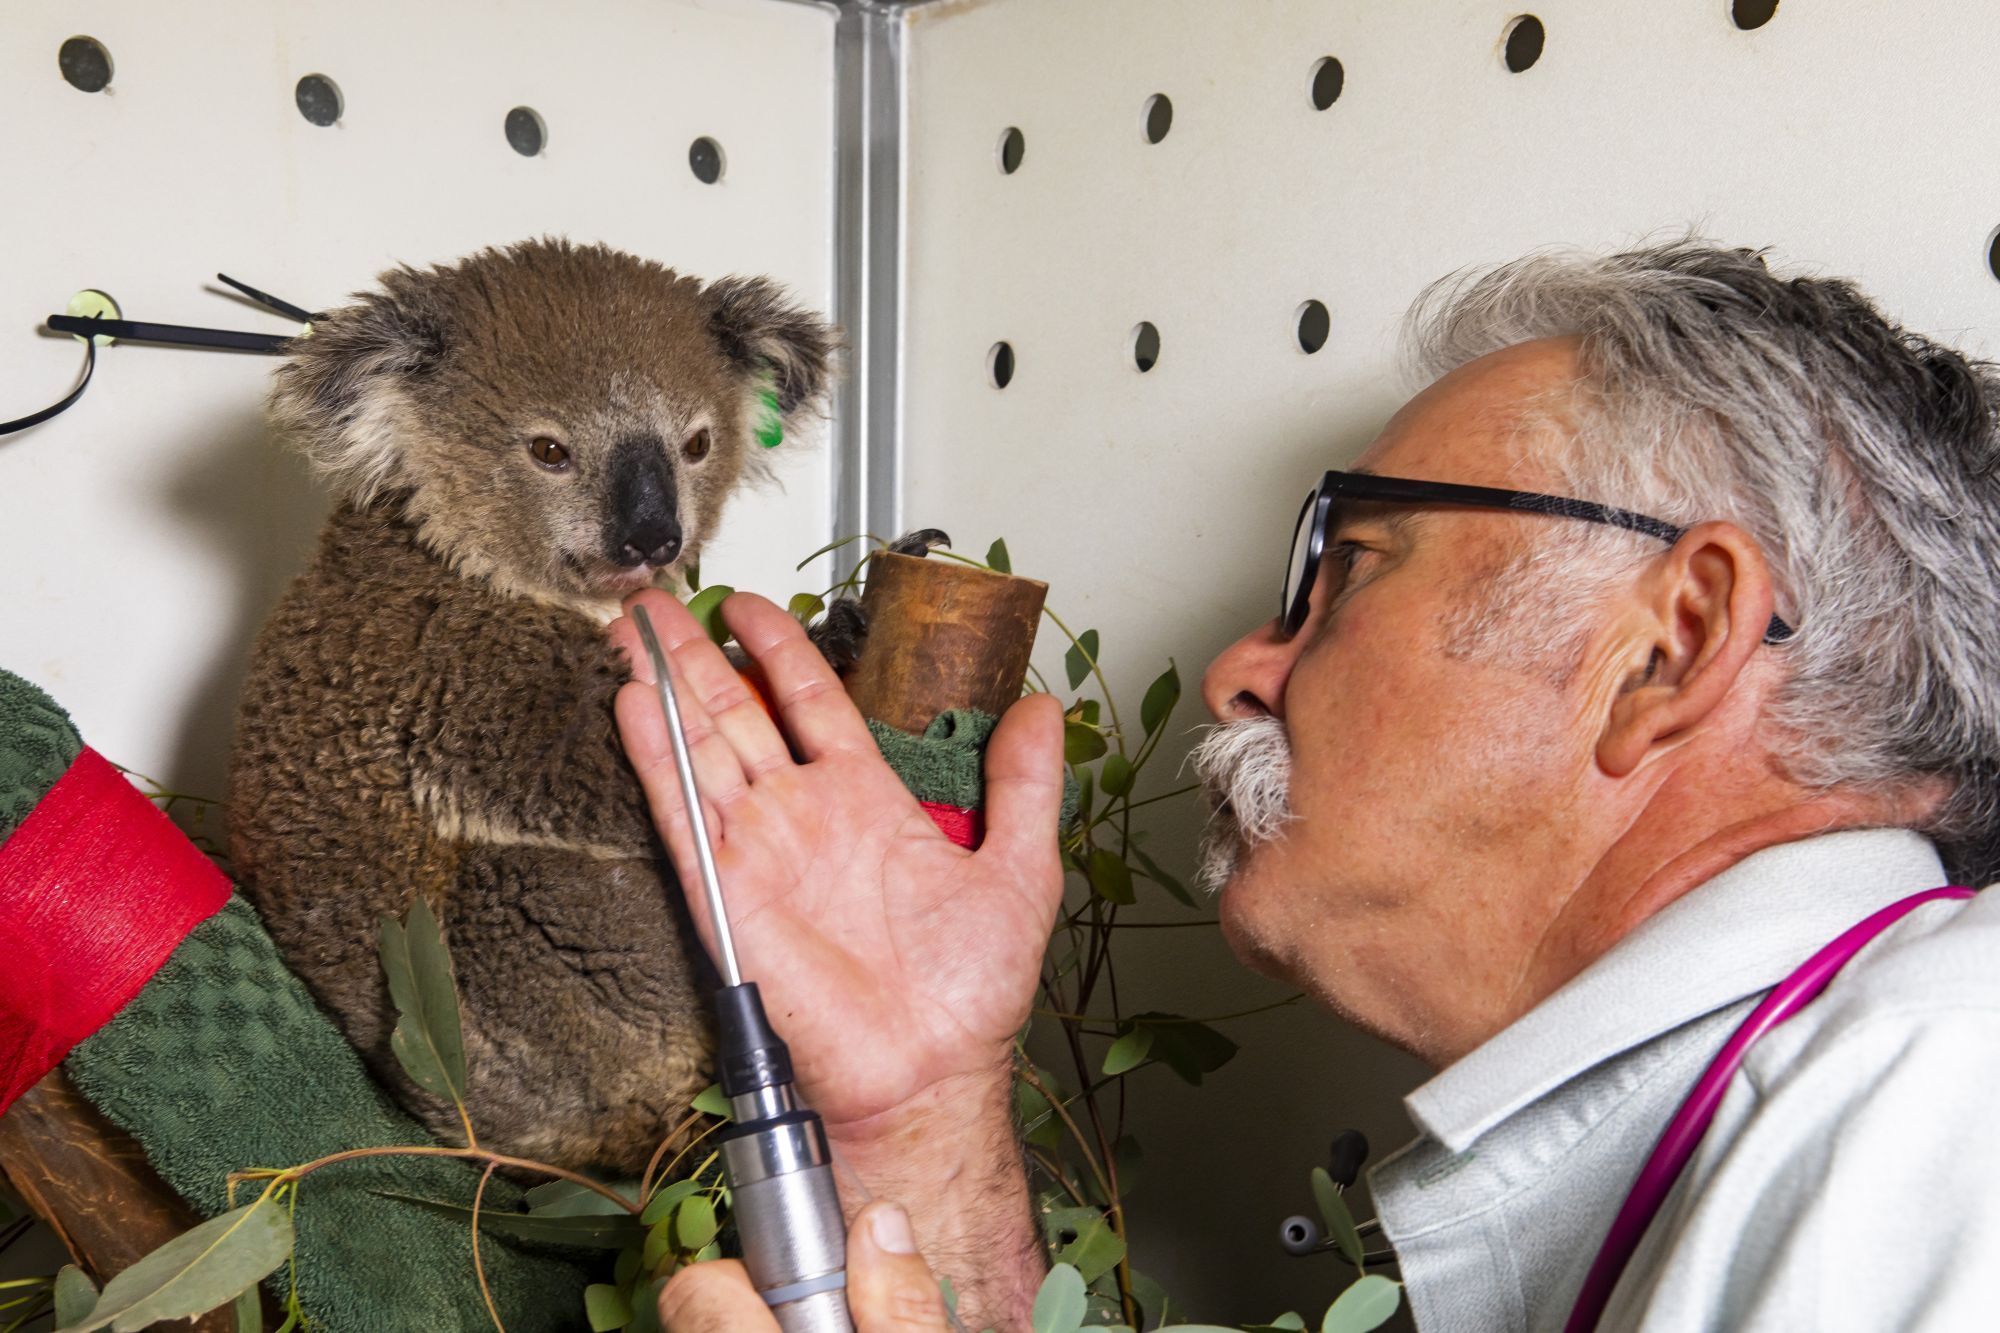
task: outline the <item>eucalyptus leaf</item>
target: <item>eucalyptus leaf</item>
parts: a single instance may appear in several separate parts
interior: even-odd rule
[[[232,1311],[236,1333],[263,1333],[263,1312],[259,1285],[254,1283],[238,1295],[233,1305]]]
[[[1096,848],[1091,851],[1088,866],[1088,877],[1095,893],[1106,901],[1120,905],[1130,905],[1137,902],[1130,871],[1123,859],[1107,848]]]
[[[1270,1323],[1246,1325],[1242,1333],[1302,1333],[1306,1326],[1302,1316],[1294,1312],[1288,1312],[1279,1316]]]
[[[682,574],[685,585],[690,593],[698,592],[701,587],[701,577],[699,561],[695,560],[686,563],[683,568]]]
[[[1056,1256],[1057,1263],[1074,1266],[1085,1283],[1092,1282],[1115,1267],[1125,1257],[1126,1245],[1102,1215],[1095,1215],[1078,1233],[1075,1240],[1062,1248]]]
[[[1024,1081],[1017,1082],[1016,1101],[1024,1143],[1052,1151],[1060,1145],[1063,1127],[1046,1098],[1037,1090]]]
[[[1363,1267],[1363,1248],[1356,1225],[1347,1204],[1325,1168],[1315,1166],[1310,1173],[1311,1184],[1316,1203],[1327,1226],[1327,1234],[1333,1238],[1342,1254],[1358,1269]]]
[[[948,1311],[954,1314],[958,1311],[959,1298],[955,1285],[949,1277],[945,1276],[938,1279],[941,1297]],[[1002,546],[1004,553],[1004,545],[1000,543],[995,543]],[[991,555],[989,551],[989,564],[991,561]]]
[[[1197,907],[1196,901],[1186,886],[1179,880],[1162,869],[1138,844],[1136,840],[1132,844],[1132,854],[1139,863],[1145,875],[1166,890],[1178,901],[1190,908]]]
[[[587,1285],[584,1292],[586,1314],[593,1333],[608,1333],[612,1330],[622,1329],[632,1322],[633,1310],[625,1295],[616,1286],[600,1283]]]
[[[629,1211],[601,1194],[574,1181],[558,1179],[531,1188],[525,1192],[526,1212],[535,1216],[556,1217],[594,1215],[627,1216]],[[617,1191],[629,1197],[635,1187],[624,1187]],[[487,1210],[482,1209],[482,1216],[487,1216]]]
[[[986,553],[985,562],[990,569],[1003,574],[1011,574],[1011,563],[1007,547],[1004,539],[996,539]]]
[[[1377,1273],[1361,1277],[1346,1289],[1327,1310],[1320,1333],[1366,1333],[1381,1326],[1396,1313],[1401,1301],[1401,1285]]]
[[[663,1219],[647,1230],[641,1255],[640,1268],[648,1272],[656,1270],[675,1248],[671,1219]]]
[[[1115,1076],[1126,1073],[1142,1064],[1153,1047],[1155,1029],[1139,1025],[1130,1029],[1116,1039],[1104,1057],[1102,1072],[1107,1076]]]
[[[729,1100],[722,1091],[719,1085],[711,1085],[694,1098],[690,1107],[705,1114],[727,1120],[733,1118]]]
[[[1131,790],[1135,774],[1132,764],[1124,755],[1114,753],[1107,756],[1101,770],[1101,786],[1108,797],[1126,796]]]
[[[692,1263],[702,1263],[715,1261],[721,1257],[721,1248],[719,1240],[714,1240],[701,1248],[693,1257]]]
[[[665,1276],[638,1285],[629,1299],[633,1317],[626,1326],[626,1333],[665,1333],[658,1311],[660,1294],[668,1280]]]
[[[1143,1154],[1139,1142],[1130,1134],[1118,1137],[1113,1146],[1113,1161],[1115,1166],[1118,1191],[1122,1199],[1128,1199],[1138,1187],[1142,1176]]]
[[[1103,736],[1091,726],[1078,722],[1067,722],[1064,731],[1064,752],[1065,762],[1072,765],[1090,762],[1104,755],[1109,747]]]
[[[1073,1333],[1080,1328],[1088,1306],[1085,1282],[1076,1268],[1067,1264],[1058,1264],[1052,1268],[1040,1287],[1031,1311],[1031,1327],[1035,1333]]]
[[[1091,769],[1078,769],[1077,778],[1079,790],[1078,811],[1077,817],[1080,824],[1087,826],[1090,822],[1095,801],[1094,778]]]
[[[643,1256],[643,1241],[638,1241],[620,1252],[613,1268],[614,1285],[620,1288],[627,1288],[637,1281]]]
[[[1099,638],[1096,629],[1085,629],[1065,653],[1065,664],[1069,688],[1076,689],[1090,675],[1098,657]]]
[[[803,571],[811,561],[842,547],[864,539],[864,534],[857,534],[837,539],[815,550],[795,565],[795,571]]]
[[[716,584],[704,588],[689,599],[686,605],[687,609],[713,641],[719,645],[727,643],[732,635],[721,619],[719,611],[722,601],[735,591],[728,585]]]
[[[641,1244],[645,1230],[639,1219],[628,1213],[524,1213],[481,1207],[478,1220],[482,1232],[508,1235],[516,1238],[543,1243],[595,1249],[617,1249]],[[437,1213],[462,1219],[469,1224],[472,1210],[465,1205],[391,1191],[370,1191],[381,1197],[409,1203]]]
[[[392,1050],[409,1077],[424,1089],[463,1108],[466,1080],[459,1005],[449,957],[438,923],[427,901],[419,894],[402,923],[382,917],[379,947],[388,987],[400,1017],[391,1039]]]
[[[1131,1293],[1140,1307],[1143,1317],[1141,1321],[1142,1326],[1161,1327],[1168,1325],[1173,1309],[1171,1300],[1162,1286],[1143,1272],[1128,1266],[1128,1275]]]
[[[1239,1048],[1232,1040],[1205,1024],[1178,1016],[1150,1012],[1133,1016],[1133,1022],[1157,1028],[1151,1054],[1169,1065],[1186,1082],[1199,1087],[1205,1075],[1219,1069],[1233,1058]]]
[[[1103,1213],[1099,1208],[1084,1206],[1072,1206],[1054,1207],[1045,1205],[1043,1209],[1042,1226],[1045,1242],[1051,1250],[1059,1250],[1074,1243],[1090,1225],[1102,1219]],[[1057,1194],[1056,1198],[1060,1199],[1068,1196]]]
[[[80,1323],[89,1317],[99,1298],[98,1290],[87,1275],[74,1265],[64,1265],[56,1274],[53,1287],[54,1315],[56,1327],[66,1329]]]
[[[668,1218],[682,1202],[702,1187],[693,1177],[672,1182],[660,1188],[646,1204],[641,1219],[643,1224],[650,1227]]]
[[[1141,721],[1144,732],[1148,737],[1168,720],[1180,698],[1181,688],[1176,665],[1170,662],[1170,667],[1150,684],[1143,698],[1141,708]]]
[[[64,1333],[82,1333],[107,1326],[115,1333],[135,1333],[161,1321],[183,1319],[221,1307],[277,1269],[290,1254],[294,1235],[288,1209],[268,1195],[209,1220],[166,1243],[112,1278],[84,1321],[64,1327]]]
[[[698,1251],[714,1239],[720,1227],[713,1204],[706,1194],[694,1194],[682,1202],[675,1214],[675,1230],[683,1250]]]
[[[788,604],[788,612],[803,624],[808,623],[825,610],[824,600],[817,595],[807,592],[801,592],[790,598]]]

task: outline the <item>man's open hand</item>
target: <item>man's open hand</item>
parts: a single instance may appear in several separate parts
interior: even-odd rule
[[[723,603],[722,617],[761,670],[785,731],[782,736],[756,696],[685,608],[664,593],[645,592],[626,603],[645,607],[669,656],[743,972],[757,981],[774,1025],[790,1045],[802,1091],[835,1136],[868,1134],[881,1117],[955,1098],[954,1084],[974,1084],[982,1101],[1007,1084],[1011,1040],[1026,1019],[1062,887],[1056,825],[1062,796],[1061,721],[1057,701],[1038,695],[1013,706],[991,737],[986,759],[985,842],[976,853],[959,848],[943,836],[881,757],[858,711],[792,616],[762,598],[738,593]],[[638,677],[615,700],[620,732],[682,881],[697,926],[712,951],[714,939],[651,665],[628,615],[610,628]]]

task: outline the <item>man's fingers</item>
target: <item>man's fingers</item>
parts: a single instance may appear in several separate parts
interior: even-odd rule
[[[837,750],[873,751],[874,743],[861,716],[848,697],[841,682],[794,617],[767,600],[753,594],[737,593],[724,600],[721,614],[739,642],[763,671],[774,703],[784,720],[786,731],[807,761]]]
[[[763,702],[705,631],[679,603],[663,592],[648,590],[625,600],[626,614],[609,628],[613,642],[626,647],[636,678],[651,682],[653,670],[631,615],[634,608],[643,607],[654,624],[664,652],[671,656],[683,694],[690,692],[737,755],[742,768],[753,777],[776,764],[791,764],[791,754]]]
[[[1058,829],[1064,786],[1062,705],[1051,695],[1037,694],[1024,697],[1009,708],[992,734],[985,756],[985,797],[986,835],[981,854],[1028,858],[1046,855],[1052,867],[1057,864]]]
[[[948,1327],[940,1286],[918,1252],[908,1215],[895,1204],[877,1202],[861,1210],[850,1229],[848,1249],[848,1300],[858,1333],[936,1333]]]
[[[755,1291],[741,1262],[719,1260],[691,1265],[677,1273],[662,1290],[659,1299],[660,1320],[670,1333],[777,1333],[778,1325],[760,1296]]]

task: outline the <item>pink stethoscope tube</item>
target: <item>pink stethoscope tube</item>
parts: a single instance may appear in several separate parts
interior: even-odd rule
[[[1915,908],[1935,900],[1973,898],[1974,889],[1950,886],[1919,892],[1875,912],[1837,937],[1777,985],[1742,1023],[1695,1084],[1636,1178],[1592,1265],[1565,1326],[1565,1333],[1592,1333],[1633,1253],[1710,1125],[1726,1089],[1752,1043],[1814,1000],[1845,964],[1878,935]]]

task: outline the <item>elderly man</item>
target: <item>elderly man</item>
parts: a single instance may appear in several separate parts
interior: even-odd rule
[[[1990,369],[1890,324],[1847,283],[1773,277],[1755,254],[1683,244],[1603,258],[1537,256],[1434,292],[1412,321],[1419,364],[1436,379],[1392,419],[1352,473],[1328,473],[1301,516],[1282,614],[1221,654],[1203,688],[1218,723],[1196,757],[1216,810],[1205,856],[1234,951],[1440,1070],[1408,1100],[1421,1136],[1370,1176],[1421,1329],[1561,1329],[1628,1189],[1677,1108],[1759,998],[1829,940],[1906,895],[1991,872],[2000,822],[2000,580],[1999,381]],[[747,969],[760,980],[840,1157],[876,1200],[853,1229],[851,1303],[863,1328],[937,1328],[943,1317],[923,1261],[956,1281],[970,1326],[1021,1327],[1043,1270],[1010,1119],[1010,1039],[1026,1015],[1061,883],[1053,830],[1061,791],[1058,707],[1040,696],[1012,708],[990,744],[987,843],[967,854],[938,836],[879,759],[861,722],[790,617],[759,598],[732,597],[723,615],[770,680],[785,738],[689,618],[646,594],[688,688],[695,753]],[[1803,1015],[1750,1045],[1712,1124],[1617,1286],[1600,1328],[1986,1328],[2000,1299],[2000,1137],[1990,1132],[2000,1068],[2000,906],[1939,899],[1902,916]],[[684,873],[692,858],[657,704],[635,683],[617,701],[627,747]],[[674,1330],[771,1327],[739,1270],[709,1264],[676,1278],[662,1302]]]

